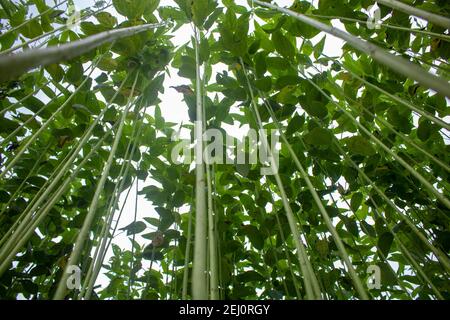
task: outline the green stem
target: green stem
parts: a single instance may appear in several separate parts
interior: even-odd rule
[[[188,229],[186,245],[185,256],[184,265],[183,282],[182,295],[182,299],[185,300],[187,299],[188,284],[189,276],[189,265],[190,253],[192,238],[192,209],[191,209],[188,214],[189,215],[188,220]]]
[[[20,29],[21,28],[26,25],[30,22],[40,18],[41,17],[48,13],[52,11],[56,8],[62,5],[68,1],[69,0],[63,0],[63,1],[59,3],[52,7],[50,7],[46,10],[38,15],[31,18],[25,21],[19,25],[10,29],[5,32],[1,34],[0,35],[0,39],[8,34]]]
[[[195,220],[195,236],[192,281],[192,297],[196,300],[206,300],[208,297],[208,292],[206,284],[206,256],[207,234],[207,217],[205,187],[205,167],[203,159],[203,128],[202,121],[203,117],[202,96],[200,69],[199,44],[199,38],[197,29],[195,29],[195,44],[196,66],[196,108],[197,114],[194,128],[196,141],[195,151],[196,171],[196,189],[195,211],[196,215]]]
[[[446,29],[450,29],[450,19],[439,15],[410,6],[404,3],[400,2],[396,0],[376,0],[381,4],[388,6],[392,8],[414,16],[419,17],[428,21],[434,24],[442,27]]]
[[[417,65],[408,61],[403,58],[396,56],[381,48],[373,44],[356,37],[346,32],[318,21],[302,14],[268,3],[255,0],[253,1],[262,6],[270,8],[286,14],[317,29],[335,36],[342,39],[355,48],[369,55],[374,59],[400,73],[417,81],[426,87],[434,90],[450,98],[450,86],[446,80],[429,73]]]
[[[419,29],[414,29],[400,26],[382,22],[380,20],[380,25],[391,29],[400,30],[418,34],[423,34],[433,36],[433,37],[442,39],[446,41],[450,41],[450,36],[443,34],[438,33]],[[344,21],[356,22],[362,24],[367,24],[367,21],[351,18],[339,16],[318,15],[316,14],[304,14],[307,16],[314,17],[322,19],[336,19]]]
[[[419,173],[411,167],[408,163],[395,153],[388,147],[384,144],[377,138],[366,128],[354,118],[352,114],[336,102],[315,83],[305,76],[304,72],[300,72],[306,80],[310,83],[326,97],[335,105],[341,110],[354,122],[356,126],[360,128],[362,132],[368,136],[386,152],[396,160],[408,171],[416,178],[426,187],[427,191],[434,195],[446,206],[450,209],[450,201],[446,197],[433,187],[433,185],[429,182]]]
[[[288,221],[294,240],[296,247],[301,270],[304,277],[305,290],[308,299],[322,299],[321,294],[317,279],[314,273],[303,243],[301,242],[301,238],[298,230],[296,221],[288,199],[281,179],[277,171],[278,170],[277,165],[275,162],[274,156],[269,146],[266,135],[264,133],[261,119],[251,85],[242,59],[239,59],[244,72],[251,97],[251,101],[258,125],[261,131],[262,144],[266,151],[268,149],[272,169],[275,169],[274,175],[280,194],[284,208],[285,209]]]
[[[0,82],[2,82],[14,79],[31,69],[41,66],[43,67],[63,61],[67,61],[84,54],[106,43],[113,42],[117,40],[159,27],[167,25],[165,23],[160,23],[156,24],[149,24],[106,31],[88,37],[83,39],[58,46],[49,47],[42,49],[31,49],[24,52],[13,55],[0,55],[0,68],[2,72],[0,75]]]
[[[12,249],[3,254],[4,248],[2,248],[2,255],[0,259],[1,262],[0,267],[0,278],[8,267],[14,257],[25,244],[32,235],[36,229],[61,197],[61,196],[75,178],[84,165],[102,144],[104,140],[110,134],[109,130],[105,135],[83,159],[80,163],[52,196],[45,205],[45,206],[36,213],[35,218],[31,223],[27,229],[22,232],[15,231],[14,235],[18,235],[12,242]]]
[[[66,282],[69,275],[67,271],[67,267],[77,265],[84,244],[87,238],[93,219],[95,215],[101,193],[104,191],[104,185],[109,174],[122,133],[128,111],[132,103],[132,99],[138,78],[139,73],[136,73],[136,77],[131,90],[128,103],[119,122],[120,123],[107,161],[104,167],[103,172],[96,189],[93,199],[82,227],[76,241],[65,270],[59,283],[54,298],[56,300],[60,300],[64,298],[67,289]]]

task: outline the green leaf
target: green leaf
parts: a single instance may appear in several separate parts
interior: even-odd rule
[[[191,2],[192,3],[191,7],[192,13],[192,19],[196,26],[200,28],[202,27],[206,19],[209,15],[210,13],[209,8],[210,8],[209,4],[210,0],[196,0]]]
[[[295,55],[295,49],[291,42],[278,30],[279,31],[275,31],[272,35],[272,40],[276,49],[279,54],[288,59],[293,60]]]
[[[384,256],[385,257],[387,257],[389,252],[394,238],[392,234],[390,232],[386,232],[382,234],[381,235],[378,240],[378,244],[377,244],[379,249]]]
[[[323,51],[325,43],[326,37],[325,35],[314,48],[314,56],[317,60],[320,57]]]
[[[419,125],[417,131],[417,135],[420,140],[424,142],[428,140],[430,137],[431,136],[433,127],[430,121],[425,119],[420,121],[419,120]]]
[[[316,127],[306,135],[305,138],[306,143],[316,146],[329,146],[332,144],[333,134],[328,130],[323,128],[317,127]]]
[[[299,99],[300,104],[302,107],[309,115],[317,117],[322,119],[326,117],[328,114],[328,110],[326,106],[323,102],[319,101],[311,100],[303,96],[300,96]]]
[[[369,224],[365,221],[364,220],[360,222],[361,228],[363,232],[370,236],[374,238],[376,238],[376,232],[373,226]]]
[[[178,75],[181,77],[189,78],[190,79],[195,79],[196,77],[196,64],[194,59],[190,57],[186,56],[182,56],[181,59],[181,65],[179,69]]]
[[[220,40],[224,48],[229,51],[234,55],[240,57],[244,56],[246,54],[248,45],[247,41],[248,37],[249,22],[247,14],[241,15],[237,20],[232,9],[228,9],[225,15],[225,19],[223,21],[219,26],[220,36],[221,34]]]
[[[324,258],[327,257],[327,256],[329,252],[329,245],[327,240],[325,239],[321,239],[316,242],[315,247],[320,256]]]
[[[247,271],[245,272],[236,276],[236,280],[241,283],[254,282],[261,282],[266,280],[261,274],[255,271]]]
[[[363,200],[363,196],[362,193],[358,192],[356,193],[354,193],[351,199],[350,208],[351,206],[352,211],[356,212],[359,208],[361,205]]]
[[[156,9],[155,5],[158,5],[159,1],[151,0],[112,0],[113,4],[118,13],[130,19],[136,19],[142,17],[143,14],[152,11]]]
[[[173,197],[173,199],[172,203],[174,207],[182,207],[180,206],[184,205],[185,197],[185,193],[181,190],[177,190],[179,191],[176,191]]]
[[[354,154],[357,154],[365,156],[373,156],[376,152],[372,145],[368,142],[368,140],[360,136],[356,136],[349,138],[347,141],[347,146],[350,152]]]
[[[175,221],[175,218],[172,212],[169,210],[165,208],[159,207],[155,208],[155,209],[158,213],[160,215],[160,219],[159,230],[164,231],[168,229]]]
[[[236,164],[236,171],[244,177],[246,177],[248,175],[251,168],[251,165],[249,164],[243,163],[245,164]]]
[[[135,221],[137,222],[132,222],[132,223],[125,227],[120,229],[120,230],[124,230],[127,231],[127,235],[131,235],[140,233],[146,229],[146,225],[144,222],[140,221]]]
[[[246,225],[241,227],[244,234],[248,237],[252,245],[258,250],[262,250],[264,246],[264,238],[260,232],[255,226],[250,225]]]
[[[116,18],[109,13],[107,12],[101,12],[97,14],[96,13],[96,18],[99,22],[101,24],[109,28],[113,28],[117,23],[117,18]]]
[[[346,216],[342,216],[342,219],[348,232],[350,232],[353,236],[358,237],[359,235],[359,230],[356,221],[352,218],[350,218]]]
[[[83,76],[83,67],[81,63],[73,63],[66,73],[66,78],[68,82],[74,84],[78,84],[81,80]]]
[[[289,122],[288,126],[285,133],[288,136],[292,135],[293,133],[297,132],[303,127],[305,120],[304,116],[299,116],[297,113]]]
[[[383,286],[390,286],[397,285],[397,283],[398,283],[396,274],[394,273],[387,263],[383,262],[378,262],[377,264],[380,268],[381,273],[381,277],[380,281]]]
[[[58,64],[53,64],[46,67],[45,68],[46,71],[49,72],[49,73],[56,82],[61,82],[64,76],[64,71],[60,65]]]
[[[209,42],[207,38],[202,37],[199,47],[199,54],[201,63],[205,62],[209,59],[210,55],[210,49]]]
[[[272,86],[272,81],[271,77],[264,77],[255,81],[255,86],[260,90],[265,92],[269,92],[271,90]]]
[[[9,193],[4,190],[0,190],[0,203],[7,203],[10,197]]]
[[[156,218],[151,217],[147,217],[142,219],[146,220],[145,221],[154,226],[158,227],[160,222],[160,220]]]

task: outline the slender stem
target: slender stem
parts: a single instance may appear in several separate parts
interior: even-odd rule
[[[331,234],[332,234],[333,238],[342,258],[348,269],[351,277],[355,285],[356,290],[362,299],[366,300],[369,298],[364,288],[360,279],[355,271],[341,239],[334,226],[333,225],[331,220],[322,203],[318,194],[310,180],[308,175],[301,164],[298,158],[280,127],[280,126],[273,112],[266,105],[280,131],[281,137],[293,159],[301,175],[305,181],[312,196],[321,213],[327,227]]]
[[[59,31],[63,30],[67,28],[67,24],[65,24],[57,28],[46,33],[40,35],[34,38],[28,40],[24,42],[6,50],[0,52],[0,56],[7,55],[17,50],[18,49],[28,45],[41,39],[51,35]],[[92,16],[101,11],[106,9],[111,6],[113,4],[109,4],[104,7],[99,9],[94,12],[86,14],[87,15],[82,16],[80,20],[82,21]]]
[[[189,263],[191,247],[192,237],[192,210],[189,210],[188,217],[188,230],[187,237],[185,254],[184,267],[183,279],[182,298],[184,300],[188,299],[187,298],[188,283],[189,277]]]
[[[119,201],[121,191],[128,175],[131,159],[137,145],[137,137],[139,137],[142,128],[143,118],[137,130],[135,126],[133,126],[132,138],[129,140],[122,165],[118,177],[122,177],[120,183],[116,183],[114,188],[113,195],[110,200],[106,212],[109,213],[106,218],[102,231],[101,242],[97,247],[92,262],[89,267],[84,284],[79,294],[79,298],[84,297],[84,299],[89,300],[92,293],[94,284],[97,278],[104,260],[106,252],[109,248],[109,244],[107,245],[108,236],[110,231],[115,212],[116,206]],[[136,113],[135,121],[137,120],[139,107],[137,103],[135,111]],[[131,188],[130,186],[126,198],[127,200]],[[147,108],[145,107],[143,112],[144,116]],[[113,237],[113,232],[110,238],[111,241]],[[117,222],[119,222],[120,216]]]
[[[216,244],[217,246],[216,235],[215,222],[216,216],[213,210],[212,188],[210,166],[206,165],[207,184],[208,194],[208,232],[209,248],[210,270],[210,296],[211,300],[219,300],[218,278],[217,251]]]
[[[398,72],[417,81],[426,87],[434,90],[450,98],[450,85],[446,80],[429,73],[421,67],[401,57],[396,56],[381,48],[373,44],[356,37],[342,30],[330,26],[304,15],[304,14],[294,12],[288,9],[279,7],[275,5],[257,0],[253,1],[262,6],[270,8],[286,14],[313,27],[342,39],[355,48],[369,55],[374,59],[388,66]]]
[[[4,37],[5,36],[10,33],[20,29],[21,28],[26,25],[30,22],[35,20],[43,16],[52,11],[56,8],[62,5],[68,1],[69,0],[63,0],[62,2],[58,3],[52,7],[50,7],[46,10],[38,15],[33,17],[29,19],[24,21],[24,22],[17,26],[12,28],[1,34],[0,33],[0,38]]]
[[[284,209],[285,209],[288,221],[294,240],[296,247],[301,270],[304,277],[305,290],[308,299],[322,299],[321,294],[317,279],[314,273],[306,252],[304,245],[301,240],[296,221],[288,200],[282,181],[277,171],[278,167],[275,161],[274,156],[263,130],[263,126],[251,85],[242,59],[240,59],[240,62],[245,75],[248,87],[251,97],[251,102],[261,134],[262,142],[264,149],[269,151],[270,160],[272,169],[274,169],[274,176],[281,196]]]
[[[195,153],[196,163],[196,190],[195,211],[196,215],[195,220],[195,234],[194,251],[192,281],[192,297],[196,300],[206,300],[208,297],[208,292],[206,284],[206,256],[207,234],[207,217],[205,187],[205,165],[203,159],[203,127],[202,122],[203,116],[201,78],[200,73],[199,42],[198,30],[195,27],[195,44],[196,66],[196,119],[194,128],[196,141]]]
[[[74,248],[71,254],[66,268],[58,285],[54,298],[56,300],[60,300],[64,298],[67,289],[66,282],[69,275],[67,271],[67,268],[78,264],[79,257],[80,257],[83,245],[87,238],[93,219],[95,215],[101,193],[103,192],[104,186],[114,159],[121,136],[127,115],[132,103],[132,99],[138,78],[139,73],[137,71],[133,86],[130,92],[129,100],[127,106],[123,112],[119,123],[120,123],[107,161],[104,167],[103,172],[96,189],[93,199],[82,227],[75,243]]]
[[[381,4],[385,5],[411,15],[422,18],[434,24],[442,27],[450,30],[450,19],[418,8],[410,6],[406,4],[396,0],[376,0]]]
[[[166,22],[155,24],[149,24],[106,31],[88,37],[77,41],[75,41],[55,47],[49,47],[42,49],[31,49],[24,52],[13,55],[0,55],[0,68],[2,72],[0,75],[0,82],[11,80],[21,75],[31,69],[41,66],[46,66],[63,61],[67,61],[79,56],[96,48],[106,43],[111,42],[143,32],[152,29],[166,25]]]
[[[41,209],[36,213],[34,221],[29,225],[28,229],[19,235],[16,240],[12,241],[13,248],[0,258],[1,263],[0,266],[0,276],[5,272],[14,257],[25,244],[32,235],[35,230],[47,215],[49,211],[53,208],[64,192],[77,175],[87,161],[98,149],[102,144],[104,140],[110,134],[109,130],[105,135],[93,148],[86,156],[59,188],[52,196],[42,209]],[[16,235],[17,232],[13,234]]]
[[[379,23],[384,27],[392,29],[405,31],[413,33],[429,35],[438,38],[448,41],[450,40],[450,36],[449,35],[418,29],[414,29],[400,26],[382,22]],[[337,20],[356,22],[362,24],[367,24],[367,21],[351,18],[339,16],[333,16],[313,14],[306,14],[304,15],[323,19],[339,19]]]

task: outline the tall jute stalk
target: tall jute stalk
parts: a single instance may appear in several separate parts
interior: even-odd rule
[[[83,225],[75,243],[74,248],[70,256],[66,267],[57,288],[54,298],[56,300],[64,299],[67,288],[67,280],[69,275],[68,270],[69,267],[78,265],[79,258],[82,252],[83,246],[87,239],[98,205],[101,193],[104,191],[104,186],[109,174],[120,140],[127,115],[132,103],[132,99],[138,78],[139,72],[137,72],[132,88],[130,92],[129,100],[125,109],[122,114],[117,132],[107,161],[104,167],[102,175],[97,185],[96,190]]]
[[[319,284],[309,259],[304,245],[301,239],[296,220],[290,205],[280,176],[277,171],[277,164],[275,161],[273,152],[270,147],[268,142],[267,137],[264,133],[262,121],[258,109],[257,103],[243,61],[241,58],[240,61],[251,97],[251,102],[260,131],[262,145],[269,153],[271,168],[275,169],[274,175],[279,191],[293,237],[296,248],[301,271],[304,277],[304,282],[307,299],[311,300],[316,299],[322,299],[322,296]]]
[[[196,172],[195,210],[195,235],[192,278],[192,298],[198,300],[204,300],[208,298],[207,281],[206,283],[207,271],[206,267],[207,227],[207,214],[206,205],[205,182],[205,165],[203,159],[203,128],[202,121],[203,117],[202,94],[200,71],[199,42],[198,30],[195,28],[195,40],[196,70],[196,119],[194,128],[196,143],[195,150]]]
[[[216,217],[213,206],[213,200],[212,181],[211,172],[210,161],[205,165],[206,169],[207,191],[208,191],[207,198],[208,226],[208,238],[209,260],[209,284],[210,300],[219,300],[218,274],[218,261],[217,250],[216,227]],[[206,127],[205,94],[203,97],[203,128],[206,132]],[[202,81],[202,88],[205,84]]]
[[[58,32],[58,31],[62,31],[68,28],[68,23],[61,26],[50,31],[33,38],[20,43],[10,48],[0,52],[0,55],[8,55],[21,48],[23,48],[32,44],[39,40],[43,39],[52,35]],[[108,8],[112,6],[112,3],[107,5],[92,12],[90,11],[85,14],[81,16],[79,22],[85,21],[87,19]],[[35,48],[39,48],[48,43],[48,39],[40,44],[36,45]]]
[[[375,60],[389,67],[393,70],[418,82],[424,86],[444,95],[450,98],[450,84],[445,80],[428,72],[419,66],[401,57],[394,55],[383,49],[375,45],[337,28],[330,26],[309,17],[303,14],[292,11],[288,9],[279,7],[275,5],[256,0],[253,2],[260,5],[286,14],[317,29],[342,39],[343,40],[356,49],[369,55]]]
[[[51,12],[68,1],[69,0],[64,0],[59,3],[55,4],[53,7],[49,7],[49,8],[45,10],[41,13],[35,16],[12,28],[1,34],[0,33],[0,38],[1,38],[9,34],[18,30],[26,25],[31,22],[38,19],[43,16]]]
[[[165,26],[166,22],[155,24],[148,24],[137,26],[107,31],[90,36],[86,38],[59,46],[49,47],[42,49],[32,49],[18,54],[10,55],[0,55],[0,70],[3,70],[0,74],[0,82],[2,82],[14,79],[31,69],[41,66],[43,67],[63,61],[67,61],[86,53],[104,44],[137,34],[155,28]]]
[[[418,8],[410,6],[406,4],[396,0],[377,0],[377,2],[384,5],[403,12],[426,20],[434,24],[442,27],[450,30],[450,19]]]
[[[276,125],[280,132],[282,140],[285,144],[295,164],[306,184],[321,214],[328,229],[332,235],[341,257],[348,269],[351,278],[360,297],[365,300],[369,298],[360,279],[351,262],[342,240],[333,224],[331,219],[325,208],[306,171],[301,164],[295,152],[284,134],[278,121],[273,112],[273,110],[266,105],[267,108]]]
[[[335,101],[316,84],[308,78],[305,74],[301,72],[302,76],[309,82],[325,97],[338,108],[364,133],[383,149],[388,154],[398,161],[401,165],[421,182],[426,187],[427,191],[436,195],[438,199],[442,201],[446,206],[450,208],[449,203],[450,201],[442,194],[434,188],[430,182],[429,182],[413,168],[377,138],[353,117],[351,113]],[[381,192],[380,196],[398,213],[419,239],[431,250],[446,269],[448,271],[450,271],[450,262],[445,253],[438,249],[426,239],[422,232],[419,231],[414,223],[402,212],[396,206],[385,194]],[[376,185],[373,185],[374,190],[377,190]]]

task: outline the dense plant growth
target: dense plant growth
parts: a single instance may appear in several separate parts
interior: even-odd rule
[[[376,3],[370,0],[289,1],[285,9],[275,1],[175,0],[169,6],[157,0],[98,1],[74,19],[73,1],[17,1],[0,0],[0,72],[0,299],[450,299],[450,267],[449,132],[450,64],[450,2],[443,0],[378,1],[379,22],[375,27],[368,8]],[[180,162],[176,156],[180,141],[172,138],[184,129],[197,138],[211,128],[227,136],[229,126],[278,132],[279,144],[272,144],[274,137],[262,138],[257,145],[269,152],[266,163],[249,161],[253,144],[235,144],[230,153],[240,148],[247,160],[239,162],[227,151],[225,137],[221,143],[229,163]],[[182,97],[186,105],[173,105],[173,112],[188,109],[189,121],[171,124],[161,116],[161,94],[168,90]],[[188,24],[191,32],[186,43],[175,47],[171,38]],[[173,89],[164,84],[174,71],[186,81]],[[70,288],[73,266],[82,271],[80,287]],[[198,160],[209,143],[187,144]],[[325,48],[330,42],[343,47],[339,56],[329,56]],[[380,287],[370,286],[371,269],[381,271]],[[120,244],[114,242],[115,235],[124,231],[130,241]],[[134,211],[124,210],[125,201],[137,203]],[[268,174],[260,174],[269,165],[278,170]],[[149,205],[138,205],[138,196],[144,196]],[[136,199],[127,198],[132,189]],[[126,216],[131,223],[121,223]]]

